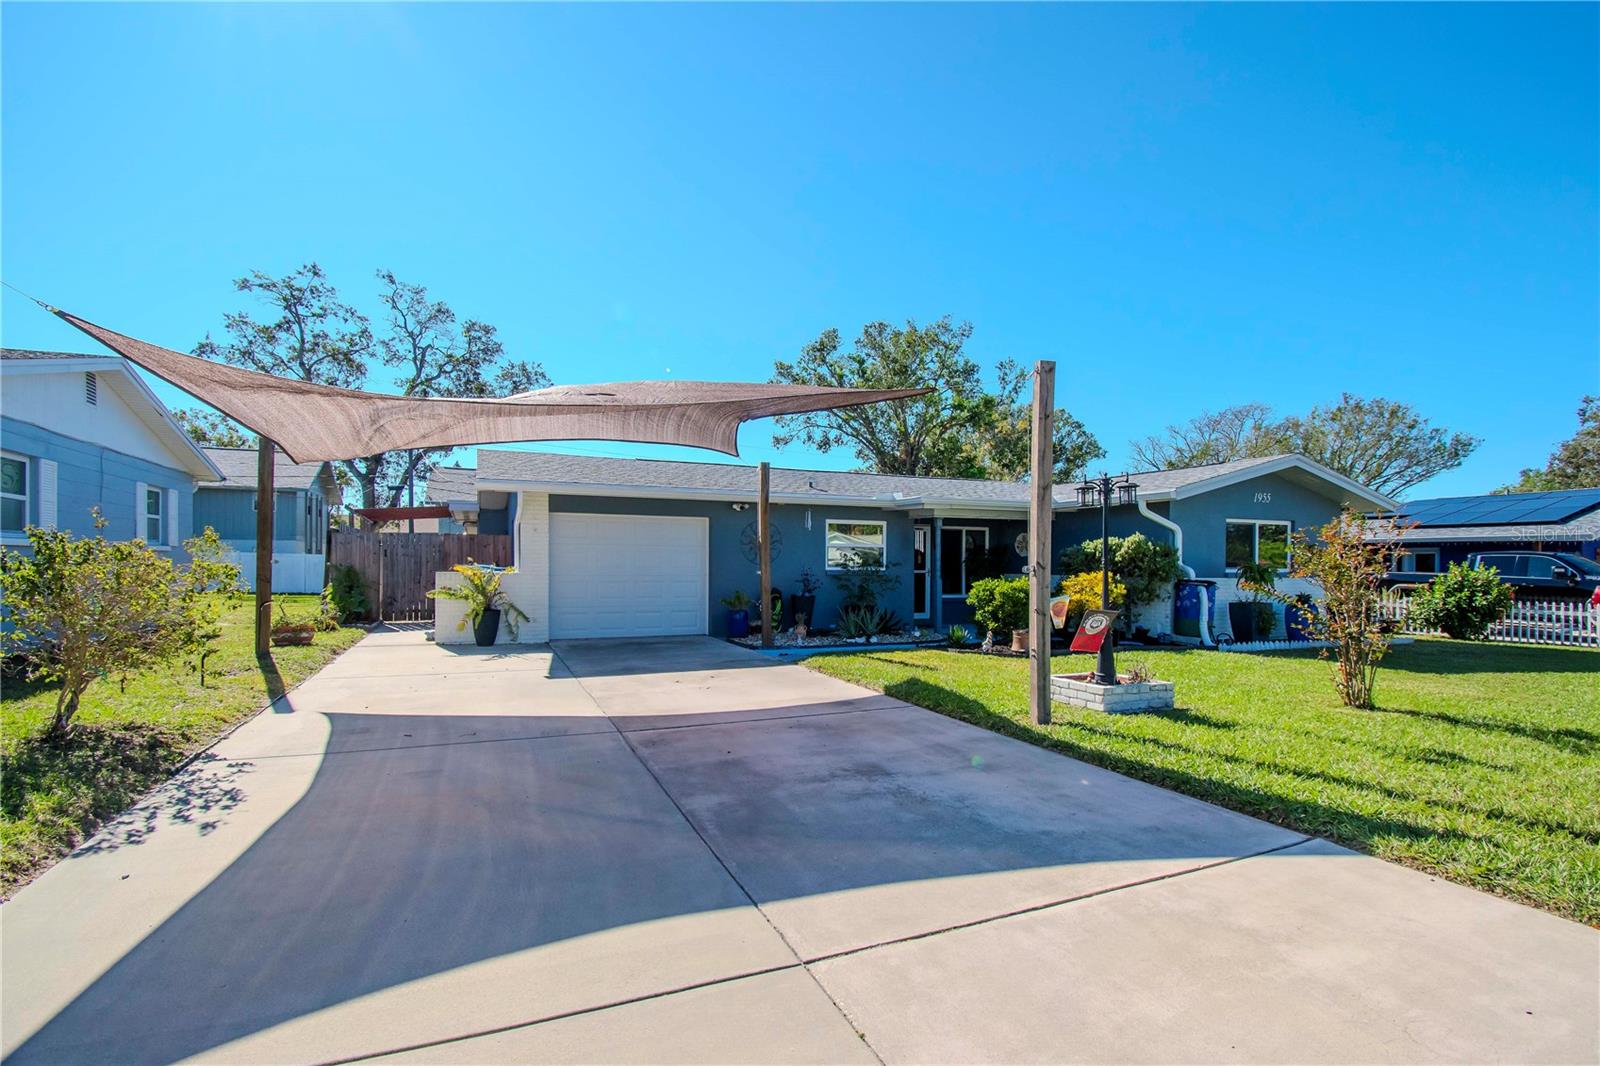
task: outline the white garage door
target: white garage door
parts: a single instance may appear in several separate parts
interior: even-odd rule
[[[556,513],[550,519],[550,629],[552,638],[701,634],[707,633],[708,519],[700,518]]]

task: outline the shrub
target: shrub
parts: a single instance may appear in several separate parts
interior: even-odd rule
[[[1446,572],[1435,577],[1411,597],[1408,618],[1426,628],[1441,630],[1453,639],[1482,640],[1490,628],[1513,604],[1513,590],[1501,581],[1495,568],[1473,569],[1459,563],[1452,563]]]
[[[1114,579],[1124,585],[1127,606],[1134,607],[1155,602],[1182,574],[1177,551],[1172,545],[1156,542],[1138,532],[1127,537],[1108,537],[1108,553],[1110,569]],[[1101,541],[1096,538],[1064,551],[1060,558],[1061,570],[1068,575],[1099,572]]]
[[[1068,608],[1069,624],[1075,624],[1085,610],[1092,608],[1099,609],[1108,606],[1102,602],[1102,575],[1100,571],[1072,575],[1059,583],[1056,594],[1070,596]],[[1110,587],[1111,606],[1121,608],[1127,603],[1127,588],[1113,577]]]
[[[837,633],[846,638],[862,638],[897,632],[902,628],[902,623],[896,615],[884,609],[864,606],[842,608],[840,615]]]
[[[881,595],[899,586],[900,578],[883,568],[864,566],[853,560],[845,563],[841,569],[829,575],[839,589],[841,610],[856,607],[876,608]]]
[[[325,591],[325,597],[331,601],[341,623],[368,620],[373,610],[364,578],[354,566],[342,564],[334,567],[329,585]]]
[[[180,567],[139,540],[119,542],[104,538],[105,519],[95,510],[95,536],[75,539],[68,532],[30,527],[25,531],[33,553],[0,552],[0,586],[11,626],[1,636],[10,650],[33,659],[38,678],[61,685],[48,734],[56,738],[67,738],[83,692],[99,676],[120,675],[186,654],[196,654],[203,665],[217,635],[215,604],[220,595],[237,586],[238,569],[221,561],[221,545],[213,531],[188,543],[198,552],[189,567]]]
[[[950,626],[947,631],[947,637],[950,644],[956,646],[964,646],[970,643],[971,637],[969,630],[964,625],[956,624]]]
[[[1009,636],[1012,631],[1027,626],[1029,606],[1029,583],[1027,578],[987,578],[972,583],[966,602],[973,607],[975,621],[989,632]]]

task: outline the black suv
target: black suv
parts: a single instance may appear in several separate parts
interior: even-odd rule
[[[1600,604],[1600,564],[1575,554],[1558,552],[1520,551],[1477,552],[1468,556],[1467,566],[1477,569],[1495,567],[1503,582],[1513,587],[1519,599],[1535,600],[1543,599],[1581,600]]]

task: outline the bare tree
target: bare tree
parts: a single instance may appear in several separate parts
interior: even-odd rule
[[[1156,470],[1223,462],[1270,453],[1271,442],[1263,435],[1272,427],[1272,410],[1266,404],[1247,403],[1225,408],[1215,413],[1206,411],[1183,425],[1168,425],[1164,435],[1148,437],[1130,444],[1132,468],[1136,470]]]

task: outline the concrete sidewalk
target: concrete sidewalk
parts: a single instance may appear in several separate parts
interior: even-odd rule
[[[1600,939],[1594,931],[1088,766],[805,670],[703,638],[559,643],[553,648],[440,648],[409,632],[371,635],[0,909],[0,1041],[11,1062],[313,1062],[381,1056],[428,1062],[1596,1061]]]

